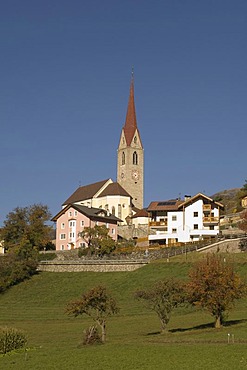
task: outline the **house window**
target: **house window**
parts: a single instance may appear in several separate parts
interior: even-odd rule
[[[80,248],[84,248],[86,246],[84,242],[82,242],[79,244]]]
[[[60,234],[60,239],[62,240],[66,239],[66,234]]]
[[[64,245],[61,245],[60,249],[63,250],[64,250]]]
[[[69,227],[74,227],[75,225],[75,221],[70,221],[69,223]]]
[[[172,231],[172,233],[177,233],[177,229],[175,228],[173,228]]]
[[[172,216],[172,221],[177,221],[177,216],[175,215]]]
[[[112,215],[116,216],[115,215],[115,207],[113,205],[112,210]]]
[[[70,217],[72,217],[72,211],[70,211],[69,214]]]
[[[77,216],[77,211],[76,212],[75,210],[74,215]]]
[[[210,230],[214,230],[214,225],[210,225]]]
[[[198,212],[194,212],[194,217],[198,217]]]
[[[122,152],[122,165],[125,165],[125,152]]]
[[[65,228],[65,224],[63,222],[61,225],[61,229],[64,229]]]
[[[198,228],[198,224],[194,224],[194,229],[197,230]]]
[[[75,235],[74,232],[72,232],[69,234],[70,238],[74,238]]]
[[[138,164],[138,156],[136,150],[133,154],[133,164],[136,165]]]
[[[84,227],[84,221],[81,221],[81,226]]]
[[[111,234],[114,235],[115,235],[115,229],[113,227],[111,230]]]

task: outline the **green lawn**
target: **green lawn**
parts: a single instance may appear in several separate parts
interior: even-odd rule
[[[197,311],[190,307],[183,307],[174,312],[169,324],[168,333],[164,335],[159,334],[160,327],[158,319],[154,313],[145,309],[141,303],[133,299],[133,292],[139,288],[143,288],[164,277],[171,276],[185,278],[190,267],[196,257],[188,255],[186,260],[184,256],[171,259],[169,263],[160,261],[153,263],[134,272],[106,273],[42,273],[23,283],[11,289],[0,297],[0,326],[13,326],[25,331],[28,336],[28,352],[13,353],[0,358],[0,369],[88,369],[93,370],[116,369],[151,369],[198,369],[202,370],[227,369],[247,369],[247,299],[238,302],[234,310],[230,312],[226,326],[219,330],[212,328],[213,318],[205,312]],[[65,305],[69,300],[79,297],[81,292],[100,283],[106,285],[117,300],[121,309],[118,315],[109,319],[107,325],[107,344],[90,347],[80,347],[80,343],[83,330],[92,323],[88,318],[75,318],[69,317],[64,313]],[[236,261],[236,267],[242,275],[246,275],[247,268],[245,255],[241,257],[234,257]],[[235,343],[227,344],[228,333],[234,334]]]

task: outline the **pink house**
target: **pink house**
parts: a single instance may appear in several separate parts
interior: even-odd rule
[[[87,246],[86,242],[82,238],[78,236],[78,233],[82,231],[84,227],[93,227],[96,225],[105,225],[109,230],[109,235],[113,238],[111,239],[117,240],[117,225],[121,220],[107,211],[101,208],[96,208],[88,207],[76,204],[68,204],[56,215],[52,219],[52,221],[56,222],[56,250],[68,250]]]

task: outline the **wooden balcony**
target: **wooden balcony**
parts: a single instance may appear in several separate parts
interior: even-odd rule
[[[203,211],[207,211],[210,212],[212,208],[211,204],[203,204]]]
[[[203,223],[206,224],[218,224],[219,220],[219,219],[218,217],[214,217],[210,216],[208,217],[204,217],[203,219]]]
[[[149,221],[149,226],[152,227],[163,227],[167,226],[167,221],[151,221],[150,223]]]

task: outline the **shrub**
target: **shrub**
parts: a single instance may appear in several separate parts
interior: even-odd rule
[[[88,249],[80,247],[79,249],[78,247],[78,257],[80,258],[88,255]]]
[[[0,257],[0,293],[4,292],[7,289],[11,286],[15,285],[21,282],[30,277],[36,273],[37,265],[37,259],[33,256],[26,258],[21,256],[14,252],[10,252],[5,255]]]
[[[241,251],[246,252],[247,252],[247,238],[242,238],[239,243],[239,247]]]
[[[26,336],[23,332],[18,330],[19,329],[5,327],[1,327],[0,330],[0,352],[1,354],[5,354],[11,351],[19,349],[25,347],[27,340]]]

